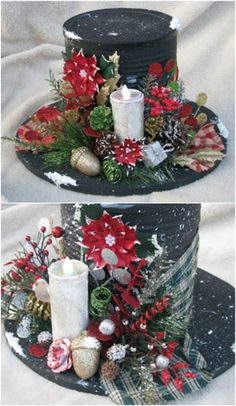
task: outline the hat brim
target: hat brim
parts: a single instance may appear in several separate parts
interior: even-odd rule
[[[205,358],[213,374],[214,378],[220,375],[234,365],[235,359],[234,353],[235,331],[235,290],[231,285],[209,273],[199,268],[198,268],[195,282],[193,308],[193,312],[190,324],[188,330],[194,342],[195,347],[200,351]],[[19,339],[19,343],[23,350],[24,356],[15,351],[8,341],[8,343],[13,353],[25,364],[34,371],[45,378],[64,387],[83,392],[100,395],[106,395],[103,386],[101,386],[98,374],[86,381],[79,379],[77,375],[71,370],[61,374],[55,374],[48,369],[45,362],[45,358],[34,358],[27,353],[27,348],[29,344],[27,339]],[[12,333],[16,337],[16,332],[15,321],[5,320],[5,333]]]
[[[46,170],[45,165],[41,154],[31,154],[27,152],[19,151],[16,153],[18,158],[23,164],[23,165],[35,175],[42,179],[55,185],[59,181],[59,185],[61,188],[87,194],[101,195],[120,196],[137,195],[148,194],[156,191],[158,192],[170,190],[178,188],[192,183],[208,175],[217,168],[221,161],[216,161],[213,168],[199,173],[189,169],[176,166],[173,170],[173,174],[174,180],[169,179],[163,182],[164,183],[155,181],[151,184],[143,184],[142,187],[131,185],[124,179],[117,184],[111,183],[99,177],[90,177],[83,174],[70,166],[56,169],[56,177],[54,181],[51,177],[51,169]],[[209,122],[215,123],[218,118],[215,113],[203,106],[201,108],[201,112],[206,113]],[[65,175],[71,179],[71,183],[67,177],[66,181],[60,183],[60,176]],[[223,153],[226,153],[226,139],[222,137],[218,130],[216,129],[224,144],[225,149]],[[193,111],[197,110],[197,104],[193,102],[189,102],[193,107]],[[57,106],[57,104],[55,103],[51,105]],[[22,124],[27,124],[27,121]]]

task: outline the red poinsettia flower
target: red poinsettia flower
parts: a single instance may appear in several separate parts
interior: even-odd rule
[[[83,54],[82,49],[80,52],[73,51],[71,58],[65,61],[64,68],[64,72],[65,74],[63,78],[65,81],[69,81],[74,91],[75,92],[69,96],[72,97],[80,97],[84,95],[89,95],[92,99],[94,95],[98,90],[98,85],[104,83],[104,79],[98,71],[97,60],[95,56],[90,57],[86,58]]]
[[[114,155],[115,159],[118,163],[123,165],[124,164],[134,166],[138,160],[142,158],[142,153],[140,145],[135,141],[128,138],[126,138],[121,145],[115,145],[114,150]]]
[[[36,118],[41,122],[44,122],[49,123],[49,122],[58,120],[61,114],[59,110],[55,109],[57,108],[52,106],[49,106],[45,107],[41,107],[35,114]]]
[[[153,76],[156,77],[160,77],[162,75],[163,71],[162,65],[159,63],[152,63],[148,68],[148,73]]]
[[[108,212],[104,212],[102,216],[97,220],[93,220],[81,228],[84,234],[82,243],[86,248],[87,246],[86,259],[92,259],[98,269],[102,268],[105,266],[109,267],[107,261],[103,258],[102,253],[103,249],[108,249],[114,252],[117,257],[118,262],[114,266],[114,268],[124,267],[128,267],[132,261],[138,261],[139,259],[136,254],[134,245],[140,241],[137,241],[135,228],[124,224],[119,216],[112,217]]]

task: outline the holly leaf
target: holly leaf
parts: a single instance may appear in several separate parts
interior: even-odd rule
[[[132,295],[127,291],[126,291],[121,294],[121,298],[129,305],[134,309],[136,309],[140,308],[140,303],[138,299]]]
[[[102,55],[99,60],[98,65],[100,69],[100,71],[104,79],[108,79],[114,77],[114,64],[113,62],[108,60]]]
[[[98,220],[102,215],[104,211],[100,204],[84,204],[80,209],[80,216],[81,225],[87,225],[87,219],[96,220]]]
[[[179,89],[179,82],[175,80],[176,81],[171,81],[167,83],[167,87],[170,88],[175,95],[178,93]]]
[[[67,49],[66,52],[62,52],[62,56],[64,60],[67,60],[71,59],[72,55],[72,50],[71,49]]]

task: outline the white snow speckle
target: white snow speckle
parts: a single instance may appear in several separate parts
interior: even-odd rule
[[[76,383],[79,384],[84,387],[88,387],[89,385],[89,383],[82,379],[79,379],[79,381],[78,379]]]
[[[213,330],[209,330],[208,333],[208,335],[211,335],[213,332]]]
[[[26,358],[26,355],[24,353],[22,348],[19,343],[19,338],[15,337],[13,333],[11,332],[6,332],[5,335],[9,345],[15,352],[25,358]]]
[[[235,343],[233,343],[230,348],[231,348],[231,349],[235,354]]]
[[[120,34],[116,32],[110,32],[106,35],[111,36],[117,36]]]
[[[75,180],[68,176],[59,174],[60,173],[54,172],[49,172],[44,174],[57,185],[55,186],[68,185],[77,186],[76,180]]]
[[[216,123],[216,124],[219,130],[221,136],[225,138],[226,139],[227,139],[229,135],[229,131],[228,130],[223,123],[218,117]]]
[[[67,38],[71,39],[82,40],[82,37],[79,36],[72,31],[68,31],[65,29],[64,28],[64,33]]]
[[[178,19],[173,17],[170,23],[169,27],[174,30],[175,29],[179,30],[177,29],[179,29],[181,25],[179,20]]]

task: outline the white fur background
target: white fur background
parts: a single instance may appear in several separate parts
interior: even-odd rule
[[[234,2],[188,1],[57,1],[8,1],[3,1],[2,6],[2,121],[2,135],[13,137],[21,123],[38,108],[51,100],[48,84],[44,79],[48,77],[50,67],[58,75],[62,70],[61,52],[64,42],[62,32],[62,25],[65,20],[78,13],[98,8],[121,7],[136,7],[153,9],[168,13],[182,21],[178,39],[178,62],[182,78],[185,80],[187,97],[193,100],[199,92],[206,91],[209,97],[208,105],[222,120],[230,132],[227,157],[216,171],[196,183],[175,190],[144,196],[145,202],[226,201],[234,201],[234,34]],[[97,196],[81,194],[60,189],[32,175],[16,158],[13,144],[4,142],[2,149],[2,185],[3,201],[18,202],[30,201],[34,202],[47,201],[56,202],[65,201],[97,201]],[[124,198],[116,198],[116,201],[137,201],[137,195]],[[99,197],[100,201],[112,202],[114,197]]]

